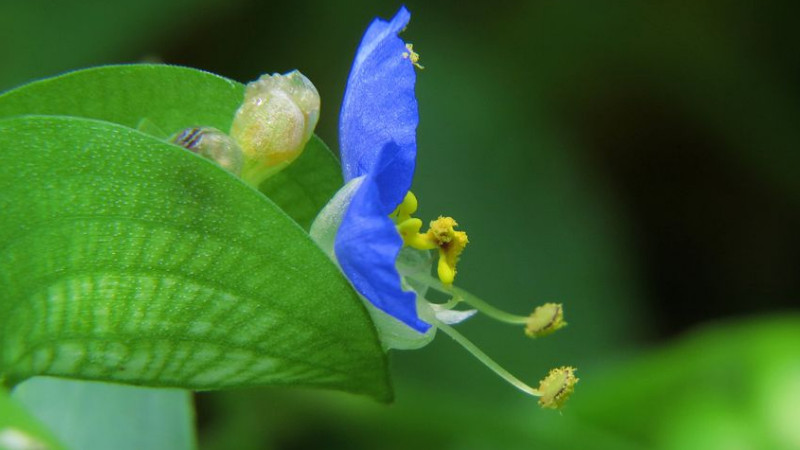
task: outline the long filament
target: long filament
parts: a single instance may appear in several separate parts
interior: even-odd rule
[[[501,310],[468,292],[451,285],[446,285],[437,278],[431,275],[424,273],[414,272],[416,273],[403,273],[404,276],[408,277],[435,289],[443,293],[452,295],[456,298],[472,306],[488,316],[505,323],[520,325],[525,325],[529,317],[512,314]]]
[[[435,319],[433,324],[439,329],[449,336],[495,373],[513,386],[523,392],[532,396],[538,397],[542,396],[542,393],[520,380],[505,369],[487,355],[474,344],[453,328]]]

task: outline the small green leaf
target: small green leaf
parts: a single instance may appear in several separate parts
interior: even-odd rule
[[[348,281],[300,227],[271,202],[207,160],[129,128],[93,120],[52,116],[29,116],[0,121],[0,209],[5,217],[0,228],[0,375],[16,381],[38,374],[192,389],[209,389],[266,384],[293,384],[339,389],[386,399],[391,397],[384,355],[367,312]]]
[[[0,118],[29,114],[44,115],[61,115],[91,118],[117,123],[164,138],[182,129],[195,126],[211,126],[225,131],[229,130],[234,114],[243,99],[245,85],[202,71],[176,66],[142,64],[136,65],[107,66],[78,71],[28,84],[0,95]],[[315,135],[307,145],[302,155],[288,167],[262,184],[260,189],[307,231],[316,215],[343,183],[339,162],[322,141]]]
[[[15,400],[11,398],[5,388],[0,385],[0,450],[12,450],[33,448],[47,450],[64,450],[63,446],[55,440],[51,433]]]
[[[191,450],[196,448],[194,428],[194,406],[191,392],[178,389],[146,388],[107,383],[36,377],[20,384],[13,392],[13,398],[26,406],[28,411],[44,423],[69,448],[79,450]]]

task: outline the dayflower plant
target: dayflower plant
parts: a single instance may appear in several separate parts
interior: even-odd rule
[[[377,19],[368,28],[357,51],[347,84],[340,116],[340,145],[343,173],[346,184],[319,215],[311,229],[311,235],[337,262],[354,287],[363,297],[379,330],[385,348],[413,348],[425,345],[433,338],[436,328],[445,332],[493,370],[522,391],[539,397],[542,407],[559,408],[572,391],[577,380],[571,367],[556,368],[534,389],[511,375],[450,326],[466,319],[479,311],[504,322],[526,326],[525,333],[532,337],[544,336],[564,326],[562,306],[550,303],[539,307],[529,316],[516,316],[499,310],[453,285],[457,262],[468,241],[466,232],[456,230],[457,222],[448,216],[431,221],[429,230],[421,233],[422,220],[412,217],[417,208],[417,199],[410,191],[415,166],[418,108],[414,90],[419,57],[411,45],[404,42],[398,35],[408,24],[411,14],[403,7],[389,22]],[[430,303],[424,295],[431,289],[447,294],[452,298],[443,304]],[[438,251],[437,277],[430,275],[433,271],[430,250]],[[464,301],[474,310],[456,310],[456,306]]]
[[[339,267],[363,301],[378,332],[383,350],[420,348],[430,342],[440,329],[511,384],[530,395],[538,396],[543,407],[559,408],[578,382],[571,367],[554,368],[535,389],[515,378],[452,327],[479,312],[501,321],[522,326],[529,337],[542,337],[565,326],[561,305],[550,303],[537,307],[529,317],[505,313],[454,285],[458,261],[470,240],[452,217],[440,216],[424,232],[422,219],[416,218],[417,199],[410,190],[416,163],[418,110],[414,89],[420,56],[398,36],[411,19],[404,7],[390,21],[376,19],[368,28],[357,51],[347,84],[340,116],[340,147],[344,185],[319,212],[320,207],[338,185],[337,175],[320,177],[326,179],[325,195],[304,210],[304,229],[319,210],[308,233],[317,245],[309,242],[296,217],[258,199],[274,227],[295,235],[295,248],[322,258],[325,269],[289,257],[261,259],[264,253],[232,246],[236,258],[244,254],[268,265],[260,279],[270,275],[279,284],[318,292],[308,278],[314,271],[331,270],[330,284],[335,282],[361,315],[360,331],[374,339],[374,330],[348,285],[318,251],[320,247]],[[306,77],[296,71],[285,74],[266,75],[247,85],[227,134],[218,127],[226,123],[222,116],[202,126],[181,121],[168,141],[213,161],[251,186],[262,188],[281,176],[263,183],[293,163],[312,140],[320,109],[319,93]],[[4,100],[26,126],[37,126],[38,122],[55,122],[77,132],[76,142],[94,138],[96,112],[109,110],[109,95],[95,95],[86,107],[66,101],[64,108],[29,110],[25,99],[35,97],[41,88],[58,94],[57,83],[72,84],[70,74],[50,82],[35,83]],[[132,151],[145,134],[166,138],[157,121],[141,116],[153,106],[143,101],[139,110],[124,102],[116,106],[132,116],[121,125],[138,129],[129,131]],[[170,209],[155,201],[152,209],[172,221],[176,208],[195,208],[177,218],[195,218],[195,209],[206,214],[219,213],[215,225],[227,218],[201,201],[208,191],[198,190],[187,198],[179,197]],[[187,72],[219,84],[223,99],[236,100],[232,94],[241,88],[233,82],[182,69],[145,66],[137,69],[146,88],[152,90],[149,71]],[[106,72],[129,78],[127,67],[77,73],[77,77],[95,83]],[[109,215],[105,205],[116,204],[101,196],[85,208],[86,214]],[[153,267],[176,263],[175,271],[186,265],[161,257],[168,252],[152,248]],[[24,114],[48,112],[78,114],[76,118],[28,118]],[[178,184],[169,170],[158,180],[169,193]],[[302,175],[313,179],[315,165],[306,161],[286,172],[311,171]],[[316,160],[329,174],[338,170],[331,155]],[[222,251],[204,249],[199,258],[187,258],[190,262],[207,260]],[[197,386],[224,386],[236,379],[221,377]],[[428,294],[433,290],[450,297],[443,303],[430,302]],[[385,364],[378,341],[372,340],[367,347]],[[231,224],[238,230],[262,230],[253,222]],[[161,126],[172,118],[172,103],[164,101],[163,106],[169,113],[160,118]],[[50,145],[70,152],[62,134]],[[318,308],[294,308],[290,313],[305,317],[303,311],[319,313]],[[287,240],[266,240],[276,249],[285,250]],[[206,332],[197,316],[192,317],[202,325],[188,328],[188,334]],[[120,261],[92,259],[92,263],[112,267]],[[239,188],[242,202],[252,201],[251,191]],[[195,292],[189,287],[184,299],[194,305]],[[260,346],[262,327],[251,330]],[[158,379],[158,386],[177,382],[171,379]],[[70,160],[84,174],[82,160]],[[313,301],[326,301],[328,297],[311,295]],[[138,203],[164,196],[144,196]],[[173,296],[155,298],[171,304]],[[16,176],[15,170],[6,170],[6,178]],[[118,133],[109,131],[107,139],[114,140]],[[105,231],[97,242],[107,244]],[[289,185],[278,183],[272,187],[279,190]],[[124,376],[135,373],[126,365]],[[306,323],[298,318],[294,325],[301,327]],[[94,237],[81,235],[77,238],[91,241]],[[18,207],[28,208],[28,202],[20,201]],[[317,339],[301,330],[296,334]],[[166,145],[156,140],[147,146]],[[60,106],[61,95],[52,95]],[[291,302],[293,294],[280,298]],[[179,382],[179,387],[198,387]],[[161,238],[166,247],[173,241]],[[152,382],[152,378],[143,378],[140,383]],[[22,99],[14,109],[16,95]],[[218,105],[204,98],[203,104]],[[219,183],[228,184],[228,174]],[[253,300],[243,295],[241,303]],[[473,309],[459,309],[465,303]],[[75,183],[76,191],[85,184]],[[150,175],[149,166],[141,170]]]
[[[411,19],[403,7],[390,21],[374,20],[363,37],[349,77],[339,120],[343,187],[336,160],[313,131],[319,117],[320,95],[311,82],[299,72],[266,75],[246,86],[199,70],[152,64],[92,68],[33,82],[0,95],[0,182],[3,186],[0,269],[6,294],[0,305],[0,418],[9,417],[8,389],[38,375],[188,389],[215,389],[266,384],[293,384],[339,389],[388,401],[392,396],[384,351],[424,347],[440,329],[517,388],[540,399],[542,407],[559,408],[578,382],[571,367],[554,368],[535,389],[518,380],[451,327],[479,312],[510,324],[524,325],[526,335],[539,338],[564,327],[562,305],[547,303],[525,317],[502,312],[454,285],[457,262],[470,240],[452,217],[439,217],[423,232],[423,221],[415,217],[417,199],[410,191],[416,162],[418,109],[414,91],[420,56],[398,36]],[[189,418],[188,396],[170,398]],[[450,296],[443,304],[429,301],[431,290]],[[95,386],[80,395],[110,398]],[[132,416],[148,416],[148,408],[134,405]],[[211,160],[228,173],[174,146]],[[14,417],[14,424],[28,427],[27,416]],[[5,430],[5,440],[28,437]],[[56,379],[52,392],[64,392]]]
[[[365,303],[385,349],[412,349],[424,346],[434,338],[436,330],[443,331],[508,382],[524,392],[539,397],[542,407],[559,408],[567,400],[578,380],[572,367],[553,368],[536,389],[515,378],[451,326],[480,312],[503,322],[524,326],[526,336],[543,337],[565,326],[561,304],[548,303],[537,307],[529,317],[507,313],[454,286],[457,262],[470,239],[453,218],[442,216],[431,222],[428,230],[422,233],[423,221],[413,216],[417,209],[417,197],[410,191],[416,160],[416,133],[419,117],[415,93],[416,69],[421,69],[418,53],[398,36],[410,21],[410,13],[403,6],[389,22],[377,18],[368,28],[357,51],[348,81],[340,115],[340,145],[344,185],[314,220],[309,233],[319,246],[336,262]],[[266,75],[248,85],[244,101],[235,116],[229,137],[213,127],[190,128],[176,134],[171,141],[213,160],[255,187],[296,159],[312,135],[319,115],[319,95],[312,83],[296,70],[284,75]],[[425,296],[431,289],[451,297],[444,303],[429,302]],[[432,249],[439,255],[434,278]],[[455,309],[463,302],[475,309]]]

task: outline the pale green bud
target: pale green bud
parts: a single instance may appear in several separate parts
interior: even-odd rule
[[[219,165],[237,176],[241,173],[244,161],[242,150],[233,139],[218,129],[211,127],[191,127],[183,130],[175,134],[169,141],[176,144],[215,162]]]
[[[230,133],[242,149],[244,154],[244,166],[241,177],[249,183],[256,186],[273,174],[281,170],[299,156],[312,134],[319,118],[320,98],[315,86],[297,70],[285,74],[264,75],[258,80],[247,84],[244,102],[236,113]]]

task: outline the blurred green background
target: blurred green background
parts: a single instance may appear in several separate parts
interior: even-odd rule
[[[564,414],[539,410],[534,402],[503,383],[444,335],[423,350],[391,354],[398,399],[390,407],[342,394],[269,388],[197,395],[201,449],[441,449],[800,449],[800,112],[800,63],[795,46],[800,39],[789,2],[634,2],[550,1],[504,2],[408,1],[413,20],[403,36],[422,55],[417,90],[420,107],[419,156],[414,190],[421,202],[420,216],[453,215],[472,241],[460,263],[459,285],[503,308],[524,314],[545,301],[563,301],[570,327],[544,340],[529,341],[520,332],[479,317],[459,329],[519,377],[535,384],[552,366],[577,365],[581,381]],[[197,0],[114,2],[91,0],[0,0],[0,92],[33,79],[98,64],[153,61],[192,66],[245,82],[265,73],[300,69],[317,85],[324,103],[318,134],[336,149],[338,111],[351,61],[363,31],[374,16],[391,17],[401,3],[384,1],[263,2],[238,0]]]

